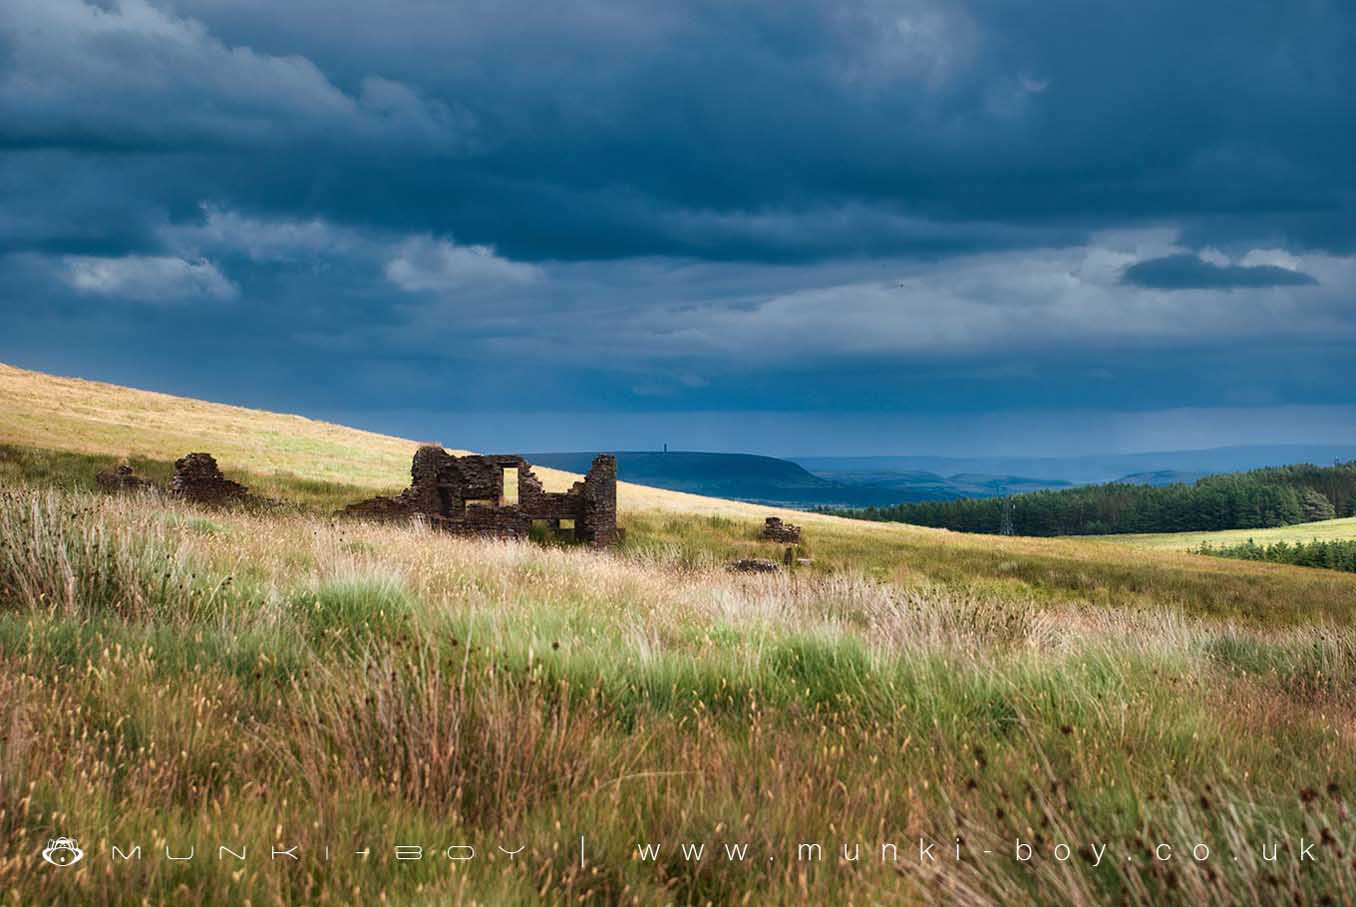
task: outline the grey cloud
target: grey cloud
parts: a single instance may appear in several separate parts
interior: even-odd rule
[[[402,289],[411,292],[450,292],[488,285],[531,283],[541,278],[541,271],[533,265],[512,262],[497,256],[492,248],[482,245],[460,246],[448,241],[424,236],[407,239],[396,246],[384,270],[388,279]]]
[[[338,260],[369,265],[373,272],[380,271],[391,284],[406,292],[439,294],[482,288],[528,284],[541,279],[541,270],[535,265],[508,260],[486,245],[461,245],[450,239],[423,234],[400,236],[337,225],[316,217],[308,220],[272,220],[253,217],[211,205],[203,205],[200,218],[162,226],[157,233],[167,247],[181,254],[200,255],[207,253],[242,256],[259,265],[283,265],[306,261],[321,265]]]
[[[1224,402],[1350,403],[1356,203],[1355,6],[1059,0],[1024,6],[1000,0],[760,0],[738,4],[657,0],[468,1],[238,0],[13,0],[0,6],[0,305],[19,313],[0,353],[34,363],[101,363],[102,373],[226,399],[246,392],[265,405],[382,405],[408,388],[470,387],[484,408],[592,404],[611,412],[645,407],[737,412],[766,407],[913,409],[1214,405]]]
[[[434,5],[407,0],[383,4],[178,1],[156,6],[133,0],[105,9],[68,0],[22,0],[6,7],[0,103],[6,142],[27,147],[169,152],[140,206],[171,210],[204,198],[281,219],[313,217],[403,233],[450,235],[516,259],[588,259],[670,254],[727,260],[796,261],[845,255],[932,256],[1080,241],[1094,230],[1170,219],[1210,243],[1213,230],[1244,244],[1267,237],[1291,247],[1343,250],[1356,234],[1356,116],[1344,88],[1356,75],[1348,45],[1354,11],[1334,5],[1139,4],[1052,2],[1033,12],[990,0],[946,4],[921,0],[802,0],[734,5],[574,1],[546,6],[521,0]],[[189,158],[229,150],[230,161]]]
[[[212,262],[204,260],[188,260],[167,256],[132,256],[120,257],[64,256],[60,261],[60,277],[79,293],[119,297],[135,301],[156,303],[180,301],[199,297],[220,300],[232,299],[238,295],[239,288],[216,268]]]
[[[747,266],[713,263],[665,266],[658,262],[607,266],[560,263],[546,268],[544,282],[497,307],[493,317],[515,319],[512,337],[494,335],[494,353],[548,358],[554,362],[584,364],[606,358],[623,366],[644,366],[674,374],[692,362],[725,373],[749,367],[851,369],[856,362],[894,361],[933,365],[992,355],[1046,357],[1111,350],[1151,352],[1313,340],[1356,339],[1356,315],[1346,303],[1345,288],[1356,281],[1356,256],[1301,259],[1334,287],[1309,294],[1306,287],[1216,287],[1187,294],[1167,293],[1126,283],[1122,275],[1138,259],[1136,249],[1172,249],[1169,239],[1154,234],[1102,235],[1089,245],[1046,250],[985,253],[930,262],[900,260],[763,268],[751,274]],[[413,312],[404,324],[392,326],[387,343],[437,346],[457,310],[455,301]],[[475,320],[457,319],[456,330],[473,350],[478,344]],[[1268,256],[1254,251],[1244,261]]]
[[[1164,290],[1209,289],[1228,290],[1250,288],[1311,286],[1318,283],[1314,277],[1300,271],[1274,265],[1258,265],[1218,264],[1206,261],[1194,254],[1183,253],[1136,263],[1126,268],[1123,274],[1123,282],[1134,286]]]
[[[353,95],[341,90],[310,59],[294,53],[274,55],[223,43],[198,21],[175,16],[143,0],[122,0],[107,8],[75,0],[15,0],[0,7],[0,38],[6,51],[0,73],[0,114],[5,120],[3,143],[12,147],[58,147],[132,151],[136,150],[271,147],[301,137],[321,139],[342,131],[346,143],[398,140],[452,150],[464,141],[470,118],[442,101],[422,99],[413,88],[371,73],[362,76]]]

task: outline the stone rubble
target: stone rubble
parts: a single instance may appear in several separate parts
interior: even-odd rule
[[[114,469],[100,472],[95,476],[96,485],[102,490],[112,492],[133,492],[154,487],[153,483],[136,475],[132,467],[127,464],[121,464]]]
[[[729,566],[730,571],[741,573],[776,573],[781,569],[780,565],[771,560],[760,558],[744,558],[732,562]]]
[[[778,517],[767,517],[760,534],[760,538],[781,543],[798,544],[801,540],[801,527],[784,522]]]
[[[188,454],[175,462],[175,471],[170,483],[170,494],[192,502],[216,506],[244,500],[248,495],[248,490],[245,486],[225,478],[213,457],[209,453],[196,452]]]

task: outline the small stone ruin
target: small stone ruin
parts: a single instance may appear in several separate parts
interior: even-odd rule
[[[784,522],[778,517],[767,517],[760,534],[760,538],[785,544],[799,544],[801,540],[801,527]]]
[[[196,452],[188,454],[175,462],[175,471],[170,483],[170,493],[193,502],[217,506],[243,500],[248,496],[248,490],[245,486],[225,478],[213,457],[209,453]]]
[[[132,467],[127,464],[122,464],[111,470],[102,471],[95,476],[96,485],[104,491],[115,492],[133,492],[154,487],[151,482],[136,475]]]
[[[168,487],[168,494],[194,503],[216,506],[245,502],[256,505],[276,505],[276,502],[250,495],[246,487],[225,477],[220,470],[214,458],[209,453],[195,452],[186,455],[175,462],[175,470]],[[150,480],[138,476],[130,465],[123,464],[114,469],[101,472],[95,476],[97,486],[102,490],[112,492],[130,492],[143,489],[165,491],[164,487]]]
[[[513,538],[528,537],[535,526],[554,533],[572,532],[575,539],[598,547],[616,544],[623,536],[616,523],[616,457],[598,454],[584,480],[559,493],[545,491],[528,461],[518,455],[452,455],[437,445],[421,446],[412,459],[412,485],[398,495],[376,497],[345,507],[343,515],[387,520],[415,518],[427,521],[432,527],[455,534]]]
[[[743,558],[730,563],[729,568],[732,572],[741,573],[777,573],[781,568],[776,562],[761,558]]]

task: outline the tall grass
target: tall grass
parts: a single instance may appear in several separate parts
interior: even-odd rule
[[[895,551],[887,541],[814,539],[817,568],[762,578],[728,574],[718,545],[750,546],[753,527],[698,518],[647,527],[620,553],[449,538],[417,528],[341,523],[297,513],[200,512],[163,501],[24,489],[0,496],[0,855],[0,903],[601,903],[1159,903],[1316,902],[1352,889],[1346,797],[1356,783],[1349,747],[1356,716],[1356,630],[1319,619],[1268,628],[1265,621],[1201,616],[1170,585],[1147,584],[1133,607],[1110,606],[1098,596],[875,569]],[[186,844],[298,845],[308,854],[370,844],[366,860],[315,859],[283,870],[267,861],[172,864],[151,855]],[[53,871],[31,857],[57,834],[79,834],[91,861],[78,872]],[[394,844],[474,844],[485,860],[398,862]],[[1261,859],[1262,843],[1322,841],[1318,862]],[[967,859],[919,862],[920,835],[947,848],[960,835]],[[107,846],[141,841],[149,859],[111,866]],[[758,858],[733,867],[711,855],[742,841]],[[1036,848],[1031,864],[981,854],[1010,852],[1018,839]],[[798,862],[795,844],[819,841],[829,858]],[[1107,843],[1113,856],[1096,867],[1080,847]],[[683,858],[683,842],[707,842],[705,860]],[[658,859],[637,860],[637,843],[661,842]],[[1206,841],[1217,858],[1198,865],[1189,850]],[[591,861],[578,865],[577,835],[588,836]],[[1171,843],[1177,859],[1156,860],[1156,843]],[[879,859],[884,842],[899,846],[899,862]],[[860,846],[862,860],[842,861],[841,846]],[[1074,854],[1066,864],[1052,854],[1061,842]]]
[[[69,616],[114,616],[142,620],[157,617],[173,621],[195,621],[218,613],[234,595],[231,576],[208,576],[193,563],[187,545],[171,536],[169,520],[152,510],[92,496],[73,496],[51,491],[36,494],[5,492],[0,500],[0,606],[43,610]],[[198,518],[183,525],[197,531],[210,524]]]

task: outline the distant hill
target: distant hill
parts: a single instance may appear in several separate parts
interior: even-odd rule
[[[1069,487],[1071,483],[1060,480],[1038,479],[1015,475],[974,473],[960,473],[946,475],[924,470],[894,471],[849,471],[825,472],[819,476],[841,485],[873,490],[880,498],[897,502],[941,501],[975,497],[982,498]]]
[[[1329,464],[1356,459],[1356,444],[1340,445],[1289,445],[1237,446],[1208,449],[1059,457],[951,457],[923,456],[847,457],[794,457],[790,459],[815,474],[832,481],[842,481],[851,475],[904,476],[924,471],[955,478],[958,474],[979,474],[993,476],[1021,476],[1031,480],[1060,482],[1073,485],[1104,483],[1120,480],[1137,484],[1161,484],[1157,481],[1142,482],[1133,477],[1169,471],[1180,473],[1182,481],[1194,481],[1200,477],[1296,463]]]
[[[818,505],[858,506],[897,501],[897,496],[853,487],[816,476],[797,464],[772,457],[744,454],[690,452],[617,451],[619,478],[626,481],[670,490],[755,502],[807,507]],[[525,454],[531,463],[572,472],[586,472],[593,457],[594,452],[547,452]]]
[[[882,506],[914,501],[943,501],[971,497],[987,497],[1069,486],[1068,482],[1036,480],[1006,475],[961,474],[947,477],[929,471],[837,473],[831,478],[814,474],[792,461],[759,455],[680,451],[618,451],[619,478],[649,486],[710,496],[793,507],[859,507]],[[574,472],[587,471],[593,452],[549,452],[526,454],[531,463]]]
[[[1212,473],[1166,469],[1135,473],[1120,477],[1116,482],[1122,484],[1133,484],[1159,487],[1177,484],[1192,484]]]

